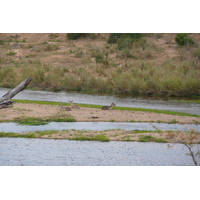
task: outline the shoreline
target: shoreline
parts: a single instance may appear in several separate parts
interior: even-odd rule
[[[80,109],[73,109],[69,111],[62,110],[58,105],[50,105],[31,103],[15,103],[12,107],[5,109],[0,109],[0,121],[17,122],[16,119],[27,120],[28,118],[35,119],[40,119],[44,122],[50,120],[54,121],[54,119],[62,121],[67,119],[65,118],[79,122],[98,122],[102,121],[109,122],[132,122],[167,123],[190,124],[200,124],[200,117],[188,116],[173,115],[168,114],[139,111],[128,110],[101,110],[101,107],[97,108],[86,107],[80,106]],[[96,131],[88,131],[68,130],[63,131],[48,131],[27,133],[13,134],[0,133],[0,137],[25,137],[30,138],[53,139],[85,140],[94,141],[138,141],[159,142],[180,143],[180,137],[183,132],[179,131],[132,131],[118,130]],[[192,143],[200,143],[200,134],[198,134],[191,132],[191,134],[184,133],[184,137],[186,138],[185,142]],[[195,138],[191,141],[187,136],[192,134]]]
[[[200,144],[200,134],[198,134],[191,130],[190,132],[174,131],[159,131],[161,130],[155,131],[140,131],[134,130],[130,131],[114,129],[112,130],[99,131],[77,130],[67,130],[57,131],[53,130],[47,131],[39,131],[23,133],[1,133],[0,131],[0,138],[5,137],[20,138],[43,139],[75,140],[80,141],[91,141],[108,142],[112,141],[141,142],[146,142],[169,143],[174,143],[172,144],[178,143],[191,145],[192,144]]]

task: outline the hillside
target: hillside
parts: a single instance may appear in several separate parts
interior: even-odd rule
[[[175,40],[176,34],[144,34],[141,39],[130,44],[126,41],[122,41],[120,45],[124,48],[119,49],[119,44],[108,44],[107,40],[110,34],[88,34],[84,37],[74,40],[68,40],[65,33],[38,33],[40,34],[32,33],[20,33],[12,34],[0,33],[0,87],[13,87],[27,77],[32,77],[33,81],[31,82],[30,87],[36,89],[60,91],[58,90],[103,93],[109,93],[139,95],[196,97],[200,96],[200,34],[189,34],[189,37],[193,39],[195,45],[178,46]]]

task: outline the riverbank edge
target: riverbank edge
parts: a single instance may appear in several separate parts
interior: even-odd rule
[[[148,112],[157,113],[166,114],[182,116],[199,117],[200,117],[200,115],[198,115],[186,113],[171,111],[162,110],[152,109],[139,108],[125,107],[118,107],[116,106],[112,109],[115,110],[124,110],[137,111]],[[14,99],[13,101],[17,103],[28,103],[44,105],[60,105],[60,102],[46,101],[28,100],[24,100]],[[81,107],[92,108],[97,108],[101,109],[102,107],[102,105],[83,104],[77,104],[79,103],[75,104]],[[63,106],[68,106],[71,104],[67,103],[62,103]]]
[[[44,131],[40,131],[20,133],[6,133],[0,132],[0,137],[24,138],[39,139],[52,139],[67,140],[88,141],[92,141],[107,142],[111,141],[142,142],[148,142],[167,143],[171,143],[194,144],[200,144],[200,134],[195,132],[191,129],[189,132],[175,131],[163,131],[159,130],[155,131],[139,130],[133,130],[129,131],[118,129],[114,129],[110,130],[99,131],[79,130],[66,130],[58,131],[54,130]]]

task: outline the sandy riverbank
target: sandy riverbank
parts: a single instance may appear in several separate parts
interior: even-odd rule
[[[61,110],[58,105],[44,105],[25,103],[15,103],[12,108],[4,109],[0,109],[0,120],[13,120],[19,117],[29,117],[40,118],[44,119],[50,117],[70,115],[78,122],[106,121],[125,122],[160,122],[167,123],[175,121],[182,124],[189,124],[200,123],[200,117],[182,116],[172,115],[166,114],[147,112],[136,111],[122,110],[103,110],[95,108],[90,108],[82,107],[79,109],[72,109],[71,111],[67,111]]]

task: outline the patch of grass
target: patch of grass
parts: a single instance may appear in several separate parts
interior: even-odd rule
[[[12,120],[10,121],[18,123],[22,125],[28,125],[32,126],[43,125],[48,124],[48,123],[53,121],[54,122],[75,122],[76,120],[70,116],[69,116],[55,115],[57,116],[53,116],[46,119],[30,117],[23,117],[15,118]],[[4,122],[6,121],[5,119]]]
[[[14,56],[16,53],[12,51],[11,51],[6,54],[6,55],[10,56]]]
[[[67,139],[71,140],[86,141],[95,141],[108,142],[111,140],[103,134],[97,134],[99,135],[91,136],[87,136],[81,135],[70,138]]]
[[[175,119],[173,119],[169,121],[168,124],[174,124],[179,122]]]
[[[55,51],[59,49],[59,46],[58,45],[54,45],[48,44],[44,49],[44,51]]]
[[[49,123],[40,118],[26,117],[20,117],[22,118],[18,117],[20,118],[15,118],[13,121],[22,125],[29,125],[31,126],[44,125]]]
[[[40,137],[44,135],[49,135],[50,137],[51,134],[55,134],[59,132],[55,130],[48,130],[46,131],[36,131],[35,134]]]
[[[142,142],[156,142],[163,143],[167,143],[167,141],[163,139],[152,137],[154,136],[148,135],[140,135],[139,138],[139,140],[137,141]]]
[[[21,134],[13,133],[9,132],[11,133],[6,133],[0,132],[0,137],[7,137],[22,138],[36,138],[35,134],[33,133]]]

